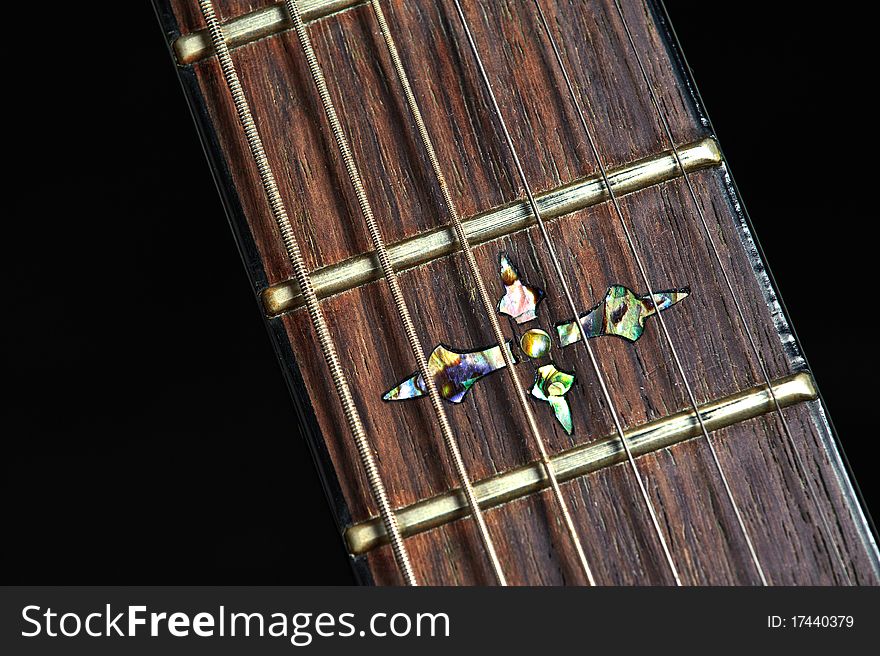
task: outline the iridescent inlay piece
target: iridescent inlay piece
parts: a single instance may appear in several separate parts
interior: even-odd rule
[[[656,313],[650,295],[637,296],[629,289],[621,285],[615,285],[609,288],[603,301],[582,316],[582,325],[585,334],[590,338],[608,335],[614,335],[633,342],[639,339],[643,333],[645,320]],[[680,289],[654,292],[653,296],[658,310],[663,311],[687,297],[691,290],[686,287]],[[560,345],[564,347],[580,340],[580,333],[574,320],[556,324]]]
[[[624,285],[612,285],[602,301],[581,317],[584,331],[588,339],[611,334],[635,343],[643,335],[645,320],[659,311],[664,311],[688,296],[689,288],[660,291],[638,296]],[[460,403],[478,380],[506,366],[500,345],[480,350],[456,352],[440,343],[428,357],[428,368],[441,397],[453,403]],[[500,271],[505,293],[498,304],[498,311],[513,318],[518,325],[537,319],[537,308],[544,297],[543,290],[522,283],[515,265],[505,253],[500,255]],[[575,381],[575,375],[561,370],[552,362],[537,369],[534,383],[530,391],[532,396],[550,405],[557,419],[567,434],[572,434],[573,425],[570,407],[565,397]],[[525,356],[536,360],[548,356],[552,347],[552,339],[546,331],[536,328],[525,331],[519,338],[519,345]],[[383,395],[385,401],[400,401],[425,396],[427,392],[421,373],[416,372]],[[555,325],[561,347],[565,347],[579,340],[580,334],[576,321],[571,320]],[[518,364],[511,351],[513,340],[507,340],[504,345],[514,364]],[[505,412],[505,408],[497,408],[498,412]]]
[[[541,329],[531,329],[524,333],[520,340],[520,346],[523,352],[531,358],[536,359],[543,357],[548,353],[551,347],[551,339],[549,334]]]
[[[532,396],[548,403],[552,408],[556,417],[567,434],[571,435],[573,427],[570,408],[564,396],[571,388],[575,380],[575,375],[558,369],[552,362],[537,369],[535,381],[531,390]]]
[[[428,366],[441,397],[453,403],[460,403],[471,388],[478,380],[506,366],[499,346],[473,352],[455,352],[441,344],[434,349],[428,359]],[[383,399],[387,401],[399,401],[423,396],[427,393],[421,372],[416,372],[384,395]],[[514,363],[510,340],[505,345]]]
[[[544,293],[542,289],[524,284],[520,281],[518,271],[516,267],[506,254],[501,253],[500,258],[500,269],[501,279],[506,291],[499,303],[498,309],[499,313],[512,317],[519,325],[535,319],[537,307],[544,297]]]

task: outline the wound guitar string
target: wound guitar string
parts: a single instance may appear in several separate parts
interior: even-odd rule
[[[801,455],[773,387],[764,355],[758,346],[745,315],[739,298],[733,286],[712,234],[690,177],[682,163],[677,145],[673,136],[668,119],[660,104],[653,84],[645,67],[619,0],[614,0],[616,10],[621,20],[630,47],[652,102],[653,107],[661,123],[665,135],[671,147],[675,162],[682,174],[692,202],[720,273],[736,309],[737,315],[757,360],[763,378],[775,407],[775,413],[779,419],[792,452],[799,476],[804,483],[811,505],[811,510],[819,515],[824,533],[821,537],[826,543],[826,550],[831,558],[832,549],[827,549],[828,542],[832,545],[836,563],[832,561],[832,566],[837,565],[840,574],[846,584],[853,585],[853,581],[833,533],[827,516],[818,500],[815,483],[808,474]]]
[[[628,246],[644,283],[649,290],[653,288],[642,259],[634,242],[631,231],[617,196],[608,179],[607,171],[594,138],[593,132],[588,126],[583,109],[570,78],[555,39],[538,0],[532,0],[544,30],[552,47],[556,61],[563,76],[571,99],[576,109],[581,125],[589,143],[590,149],[599,169],[600,175],[624,232]],[[727,478],[698,407],[696,398],[664,318],[659,311],[655,298],[651,294],[650,299],[657,313],[663,335],[700,426],[701,432],[723,486],[728,501],[735,514],[740,531],[747,546],[752,561],[762,585],[766,586],[768,582],[752,540],[730,486]],[[589,103],[589,97],[584,102]]]
[[[346,375],[340,363],[336,349],[298,244],[246,98],[243,91],[221,27],[215,13],[211,0],[199,0],[200,9],[208,27],[212,44],[217,55],[228,90],[233,99],[238,117],[254,161],[258,169],[262,185],[274,219],[280,231],[285,248],[306,303],[313,328],[318,337],[321,350],[357,448],[358,455],[391,545],[394,560],[406,584],[417,585],[410,558],[402,538],[397,520],[378,469],[373,451],[351,393]]]
[[[380,228],[375,218],[359,171],[350,149],[347,138],[340,123],[322,71],[319,64],[296,0],[286,0],[287,9],[293,23],[337,146],[356,194],[362,215],[369,231],[374,250],[391,293],[400,319],[429,396],[448,452],[452,460],[460,484],[478,531],[497,583],[503,586],[507,584],[495,547],[469,478],[460,449],[448,418],[407,305],[396,273],[393,268]]]
[[[529,429],[540,454],[540,459],[551,486],[554,497],[561,513],[568,534],[575,549],[581,570],[591,586],[596,583],[568,506],[561,489],[530,403],[517,373],[511,352],[505,347],[506,339],[496,315],[496,305],[490,295],[466,234],[457,208],[450,191],[420,109],[410,84],[408,76],[401,60],[395,42],[379,0],[371,0],[371,5],[409,108],[442,194],[448,216],[464,256],[494,338],[499,348],[514,389],[515,395],[525,415]]]
[[[612,399],[602,370],[598,363],[583,324],[584,319],[575,302],[552,240],[545,224],[496,98],[466,17],[459,0],[453,0],[454,5],[474,59],[484,88],[489,99],[496,119],[501,129],[540,232],[566,300],[572,313],[593,370],[599,383],[603,398],[610,412],[632,473],[638,485],[641,497],[648,512],[666,563],[677,586],[682,586],[682,581],[663,532],[655,509],[624,433],[619,413]]]

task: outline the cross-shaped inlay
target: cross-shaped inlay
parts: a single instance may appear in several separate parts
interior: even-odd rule
[[[660,311],[666,310],[689,295],[689,287],[660,291],[639,296],[623,285],[613,285],[607,290],[604,299],[580,317],[583,334],[590,339],[603,336],[616,336],[631,342],[637,341],[643,333],[646,319]],[[457,351],[440,344],[435,347],[428,359],[428,367],[434,378],[441,397],[453,403],[460,403],[478,380],[506,366],[500,345],[479,350]],[[503,252],[500,256],[500,276],[506,292],[498,303],[498,312],[511,318],[516,326],[536,320],[538,307],[545,296],[544,290],[521,282],[517,266]],[[538,366],[530,393],[537,400],[546,402],[568,435],[574,430],[571,411],[565,396],[575,383],[575,373],[561,370],[551,359],[548,363]],[[520,335],[517,354],[525,357],[518,361],[513,350],[513,340],[507,340],[505,346],[516,364],[529,360],[538,361],[549,357],[552,346],[551,335],[539,328],[531,328]],[[382,396],[385,401],[401,401],[425,396],[426,392],[423,376],[417,371]],[[554,324],[559,345],[563,348],[580,340],[581,336],[575,319]]]

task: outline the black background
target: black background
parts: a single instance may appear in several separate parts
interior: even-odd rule
[[[4,580],[17,583],[351,583],[347,563],[205,162],[157,22],[148,2],[106,4],[52,3],[43,10],[5,8],[6,35],[27,35],[7,45],[4,139],[4,371],[6,380],[2,466],[2,556]],[[874,158],[877,144],[871,98],[875,74],[868,14],[856,2],[811,9],[808,3],[669,1],[668,8],[791,316],[866,498],[876,514],[879,502],[871,458],[876,454],[874,311]],[[202,302],[193,308],[186,289],[197,284]]]

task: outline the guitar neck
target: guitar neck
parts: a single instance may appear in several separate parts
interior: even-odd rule
[[[583,561],[600,584],[756,584],[877,584],[880,560],[810,374],[755,246],[747,217],[661,6],[634,0],[591,2],[542,2],[547,31],[531,1],[468,2],[463,25],[452,2],[404,0],[380,3],[400,58],[396,62],[372,3],[353,0],[313,0],[298,3],[308,35],[415,330],[433,372],[465,474],[464,483],[420,370],[359,199],[298,34],[284,4],[233,0],[211,2],[291,228],[287,238],[267,200],[267,187],[197,0],[157,0],[158,10],[231,222],[356,571],[364,583],[399,584],[405,580],[346,407],[315,329],[314,306],[320,307],[416,579],[424,584],[487,584],[498,582],[463,488],[471,485],[507,583],[524,584],[586,583]],[[400,76],[403,69],[443,175],[442,184],[418,131]],[[509,361],[479,300],[475,271],[495,303]],[[301,286],[290,241],[297,244],[315,296]],[[476,271],[463,251],[449,208],[458,213]],[[497,100],[497,113],[481,74],[481,63]],[[472,56],[465,24],[482,59]],[[524,409],[513,376],[529,398]]]

